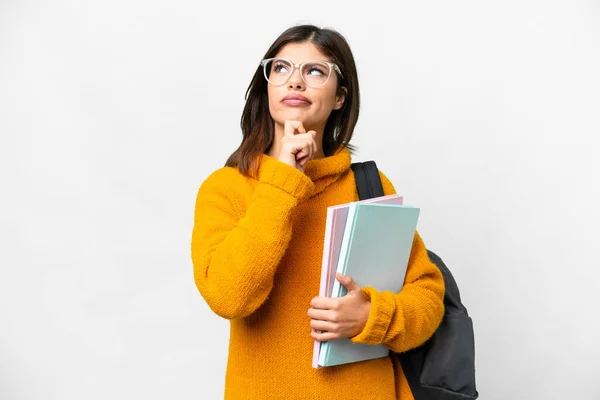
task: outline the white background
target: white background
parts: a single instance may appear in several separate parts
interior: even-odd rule
[[[304,21],[335,28],[347,37],[358,64],[363,104],[354,142],[360,149],[355,160],[375,159],[408,202],[422,207],[419,229],[427,245],[442,256],[454,273],[475,324],[478,388],[484,400],[600,399],[600,305],[598,137],[600,133],[600,3],[596,1],[404,1],[400,3],[298,2],[232,2],[106,0],[68,1],[0,0],[0,399],[222,399],[229,324],[210,312],[194,285],[189,251],[196,190],[209,173],[222,166],[241,138],[239,123],[245,90],[264,52],[283,29]]]

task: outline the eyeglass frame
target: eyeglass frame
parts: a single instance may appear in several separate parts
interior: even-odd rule
[[[336,63],[329,62],[324,60],[307,60],[300,64],[294,64],[289,59],[275,57],[271,58],[263,59],[260,64],[263,68],[263,74],[268,83],[274,84],[270,82],[267,76],[266,65],[271,61],[276,60],[280,60],[285,61],[292,65],[292,69],[289,74],[285,81],[275,86],[281,86],[287,83],[290,78],[293,74],[294,70],[297,69],[300,71],[305,64],[310,63],[319,62],[327,64],[329,67],[330,72],[327,78],[324,83],[318,86],[312,86],[307,83],[302,74],[300,74],[301,78],[306,85],[310,87],[321,87],[325,85],[329,80],[331,76],[331,71],[335,71],[343,79],[343,75],[339,67]]]

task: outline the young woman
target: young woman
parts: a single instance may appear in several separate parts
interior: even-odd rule
[[[230,340],[225,390],[225,399],[349,399],[372,400],[412,399],[412,395],[399,365],[393,356],[340,366],[312,369],[313,340],[325,341],[347,338],[356,343],[385,345],[395,352],[403,352],[423,344],[434,332],[442,319],[444,287],[441,273],[429,260],[419,233],[415,234],[404,286],[400,293],[380,292],[370,287],[360,288],[350,277],[338,275],[337,279],[349,290],[345,297],[337,299],[315,297],[319,292],[321,263],[327,207],[358,200],[354,177],[350,169],[351,159],[349,144],[359,113],[359,87],[354,59],[346,40],[336,31],[305,25],[289,28],[272,44],[254,75],[247,92],[247,99],[241,120],[243,142],[227,161],[226,166],[214,172],[201,185],[197,197],[191,247],[196,285],[211,309],[217,314],[230,320]],[[382,174],[385,195],[395,193],[391,182]]]

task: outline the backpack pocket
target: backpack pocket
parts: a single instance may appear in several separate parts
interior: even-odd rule
[[[438,396],[443,392],[442,398],[455,399],[476,399],[478,395],[475,383],[475,355],[473,325],[471,318],[466,314],[461,313],[447,314],[431,339],[421,372],[420,379],[423,386],[426,391],[436,392]]]

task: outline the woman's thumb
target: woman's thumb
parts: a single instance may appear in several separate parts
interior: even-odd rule
[[[342,274],[338,272],[336,272],[336,278],[341,284],[345,286],[349,293],[352,292],[356,291],[360,291],[361,289],[358,284],[356,284],[351,277]]]

